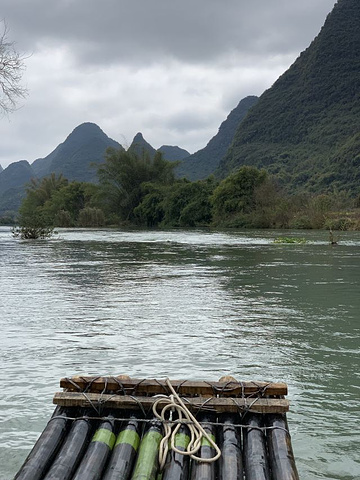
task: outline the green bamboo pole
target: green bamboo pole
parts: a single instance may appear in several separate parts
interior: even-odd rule
[[[164,468],[162,478],[164,480],[186,480],[188,479],[190,459],[188,455],[182,455],[172,450],[170,450],[168,454],[167,462]],[[190,441],[190,435],[188,427],[186,425],[182,425],[178,432],[175,436],[174,445],[178,450],[185,451]]]
[[[140,423],[134,418],[127,422],[118,434],[111,458],[106,470],[103,480],[128,480],[133,469],[135,460],[140,442]]]
[[[217,462],[206,463],[194,460],[192,461],[191,476],[191,480],[215,480],[216,476],[216,471],[215,466]],[[207,439],[203,436],[200,449],[196,456],[203,458],[211,458],[215,456],[216,452]],[[201,416],[201,424],[204,429],[212,440],[216,440],[215,436],[216,430],[214,425],[210,425],[210,424],[206,422],[213,422],[214,418],[210,416]]]
[[[155,420],[153,421],[141,440],[139,451],[134,470],[131,480],[156,480],[159,467],[159,459],[158,459],[160,443],[163,437],[163,431],[161,423]]]

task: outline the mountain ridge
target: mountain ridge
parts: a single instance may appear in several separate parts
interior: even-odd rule
[[[120,144],[106,135],[97,124],[89,122],[85,122],[76,127],[66,138],[64,142],[60,143],[50,154],[43,158],[35,160],[32,164],[35,176],[40,177],[46,176],[52,173],[62,174],[69,180],[96,181],[96,169],[92,166],[101,163],[104,159],[106,147],[123,148]]]
[[[238,126],[245,117],[250,109],[257,103],[258,96],[247,96],[241,100],[235,108],[231,111],[227,117],[221,124],[216,135],[212,137],[206,146],[183,160],[175,170],[178,177],[185,177],[192,181],[206,178],[210,175],[214,173],[224,155],[225,155],[233,139],[235,133]]]
[[[360,146],[360,80],[359,76],[360,66],[360,2],[356,0],[339,0],[328,16],[320,32],[310,45],[275,83],[271,88],[265,91],[236,131],[233,142],[219,166],[217,172],[222,178],[243,165],[250,165],[260,168],[265,168],[277,177],[281,184],[295,190],[305,189],[311,192],[325,191],[333,188],[350,190],[355,194],[359,186]]]
[[[61,174],[70,181],[74,180],[86,182],[97,182],[97,165],[104,161],[107,147],[112,147],[118,149],[124,149],[119,143],[107,136],[99,126],[91,122],[86,122],[75,127],[71,133],[44,158],[39,158],[30,164],[26,159],[12,163],[0,172],[0,215],[14,214],[17,210],[25,193],[26,184],[33,178],[42,178],[52,173]],[[153,158],[156,151],[144,138],[140,131],[134,138],[129,150],[141,154],[147,150]],[[187,151],[175,146],[163,146],[166,152],[165,158],[169,160],[177,160],[177,158],[168,158],[173,155],[190,155]]]

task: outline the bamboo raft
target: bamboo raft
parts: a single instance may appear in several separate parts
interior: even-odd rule
[[[178,380],[135,379],[127,376],[109,377],[83,377],[61,378],[60,387],[64,390],[55,394],[53,402],[56,406],[54,413],[14,480],[240,480],[299,480],[296,468],[286,416],[289,406],[286,383],[278,383],[248,381],[240,382],[230,377],[224,377],[217,382]],[[196,453],[188,454],[191,431],[198,421],[203,432]],[[174,402],[185,406],[186,416],[174,408]],[[167,431],[177,429],[170,438],[163,440]],[[165,447],[162,464],[158,453]],[[161,418],[155,413],[162,410]]]

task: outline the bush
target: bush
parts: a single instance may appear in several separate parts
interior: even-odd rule
[[[325,222],[324,226],[326,229],[333,230],[339,230],[344,231],[349,230],[353,230],[354,223],[353,219],[341,217],[343,218],[328,218]]]
[[[308,216],[304,214],[300,214],[300,215],[294,217],[289,223],[289,228],[292,229],[312,229],[311,221],[309,217]]]
[[[30,211],[30,207],[26,211],[24,209],[20,209],[20,214],[17,220],[19,226],[14,226],[12,233],[15,238],[28,239],[43,239],[48,238],[52,236],[54,232],[54,228],[53,224],[49,221],[48,217],[42,213],[41,208],[34,209],[34,211]]]
[[[105,217],[103,212],[101,209],[93,207],[85,207],[84,209],[80,210],[78,220],[78,226],[83,227],[100,227],[104,226],[105,222]]]
[[[65,228],[73,226],[73,222],[70,213],[66,210],[60,210],[55,216],[55,224],[59,227],[63,227]]]
[[[27,240],[28,239],[44,239],[49,238],[53,235],[54,231],[53,227],[30,226],[16,226],[12,228],[12,233],[13,237]]]

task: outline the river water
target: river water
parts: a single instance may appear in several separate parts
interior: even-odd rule
[[[52,397],[59,388],[59,378],[76,374],[103,375],[129,374],[133,377],[216,380],[224,374],[231,374],[239,380],[267,380],[288,382],[291,405],[288,418],[297,465],[301,480],[326,479],[360,479],[359,387],[360,273],[360,232],[343,233],[337,246],[328,245],[327,232],[286,232],[287,236],[305,237],[305,244],[276,244],[273,239],[285,233],[272,231],[162,231],[62,230],[53,239],[46,241],[21,241],[12,238],[8,227],[0,227],[1,303],[0,332],[1,340],[0,455],[0,480],[11,480],[46,424],[53,410]]]

